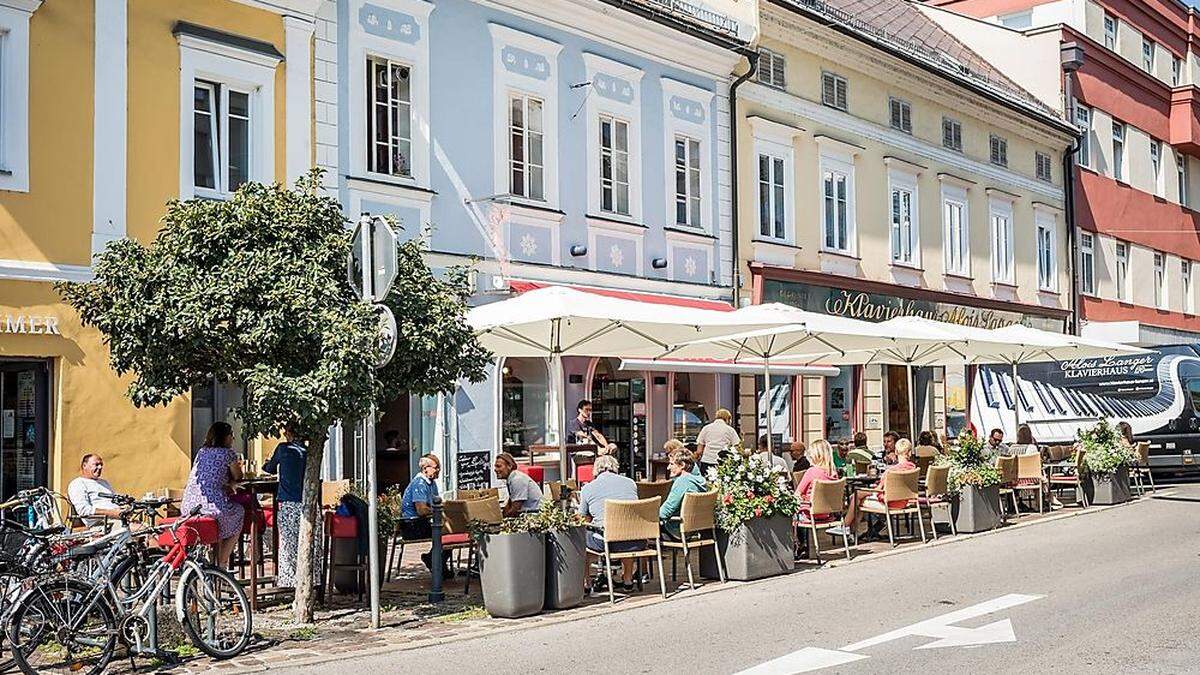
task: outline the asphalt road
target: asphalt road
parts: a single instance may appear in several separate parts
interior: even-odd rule
[[[292,672],[421,673],[571,672],[576,673],[734,673],[759,666],[758,672],[798,673],[821,657],[860,659],[818,671],[853,673],[1022,672],[1179,673],[1200,671],[1200,641],[1195,620],[1200,597],[1200,485],[1173,486],[1162,498],[888,557],[766,581],[581,620],[379,656],[345,659]],[[987,637],[1001,642],[961,646]],[[853,645],[883,635],[876,645]],[[927,647],[944,638],[946,646]],[[963,629],[988,627],[973,634]],[[955,620],[951,612],[969,616]]]

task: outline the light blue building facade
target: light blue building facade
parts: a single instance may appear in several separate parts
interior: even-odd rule
[[[432,266],[471,265],[479,304],[543,285],[562,285],[634,293],[656,302],[701,302],[728,307],[733,298],[729,91],[757,31],[757,10],[746,0],[701,3],[676,0],[340,0],[321,7],[314,46],[316,159],[349,215],[390,213],[404,225],[404,236],[425,238]],[[647,471],[651,454],[676,432],[732,403],[731,377],[710,373],[650,371],[601,356],[567,360],[565,382],[552,382],[543,360],[499,359],[486,382],[464,385],[452,396],[396,401],[379,425],[377,447],[394,449],[380,456],[381,483],[405,482],[419,455],[430,451],[444,458],[446,487],[474,480],[457,472],[460,455],[466,468],[506,450],[528,457],[532,446],[557,444],[561,421],[551,406],[554,387],[564,387],[571,418],[580,399],[596,399],[596,418],[622,450],[623,461]],[[347,433],[336,456],[353,463],[352,441]],[[533,450],[532,458],[557,467],[557,460]]]

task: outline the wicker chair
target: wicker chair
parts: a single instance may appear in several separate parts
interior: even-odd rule
[[[799,523],[801,527],[810,530],[813,545],[812,559],[820,564],[819,531],[843,525],[840,517],[847,511],[845,487],[845,478],[834,481],[815,480],[813,484],[807,518],[801,513]],[[843,532],[842,537],[847,560],[851,559],[848,532]],[[818,517],[827,516],[828,520],[818,522]]]
[[[932,465],[927,469],[924,493],[918,500],[926,506],[930,513],[930,521],[934,539],[937,540],[937,533],[936,526],[933,522],[933,511],[935,507],[945,509],[952,533],[957,536],[956,526],[951,503],[946,497],[949,492],[948,477],[950,468],[948,464]]]
[[[1005,497],[1009,498],[1012,506],[1014,516],[1020,514],[1016,498],[1015,488],[1018,480],[1018,473],[1017,458],[1013,456],[1003,456],[996,457],[996,467],[1000,475],[1000,493],[1002,509],[1007,520],[1007,509],[1005,503]]]
[[[461,549],[468,551],[466,580],[464,586],[464,595],[469,593],[472,565],[477,562],[478,553],[475,539],[470,535],[470,524],[474,521],[486,524],[499,524],[503,519],[498,497],[491,497],[486,499],[468,500],[447,500],[443,502],[442,548],[445,553]]]
[[[632,501],[628,500],[606,500],[603,537],[604,541],[603,562],[607,576],[610,604],[615,602],[612,577],[612,566],[614,561],[626,559],[657,558],[660,592],[662,597],[666,598],[665,581],[663,574],[662,544],[658,516],[661,500],[657,497]],[[636,551],[615,553],[610,550],[610,544],[622,542],[650,542],[654,542],[654,547]]]
[[[655,481],[651,482],[645,481],[639,481],[636,483],[637,487],[638,499],[641,500],[657,497],[661,500],[665,500],[670,491],[673,481],[668,480],[664,481]]]
[[[458,489],[455,494],[455,499],[459,500],[468,501],[483,499],[494,497],[498,498],[499,492],[498,488],[484,488],[480,489]]]
[[[1085,508],[1088,507],[1087,497],[1082,487],[1081,479],[1084,459],[1084,452],[1081,447],[1076,454],[1073,474],[1069,474],[1063,471],[1061,466],[1050,466],[1047,479],[1051,489],[1066,487],[1074,488],[1076,493],[1076,503],[1081,505]]]
[[[1144,495],[1146,490],[1145,487],[1144,478],[1149,480],[1150,488],[1151,491],[1156,491],[1153,476],[1150,465],[1149,456],[1149,443],[1145,441],[1140,441],[1133,446],[1138,459],[1137,463],[1130,467],[1130,477],[1134,480],[1140,495]]]
[[[717,491],[687,493],[683,498],[679,520],[680,526],[681,541],[677,542],[666,540],[662,541],[662,546],[671,550],[672,564],[672,580],[676,578],[677,551],[682,549],[688,577],[689,588],[696,588],[691,567],[690,552],[694,549],[709,546],[714,548],[720,580],[724,583],[726,579],[722,557],[716,547],[716,515]]]
[[[1043,482],[1042,478],[1041,455],[1035,451],[1016,456],[1017,472],[1017,480],[1013,488],[1019,503],[1021,493],[1035,492],[1039,514],[1043,512],[1044,505]]]
[[[551,501],[558,502],[562,501],[562,489],[565,484],[561,481],[549,481],[548,485]],[[579,484],[575,479],[566,480],[565,486],[569,489],[572,500],[578,500]]]
[[[919,471],[915,468],[907,471],[888,470],[884,475],[883,490],[875,489],[864,491],[875,494],[877,500],[862,499],[861,511],[885,516],[889,540],[893,547],[896,545],[893,530],[892,517],[909,514],[916,514],[922,542],[926,542],[924,523],[921,517],[918,486],[919,482]],[[891,505],[898,502],[903,504],[895,507]]]

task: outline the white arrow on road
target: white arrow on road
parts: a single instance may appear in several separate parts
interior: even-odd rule
[[[1017,641],[1011,621],[1006,618],[975,628],[966,628],[950,624],[975,618],[1021,605],[1045,597],[1037,595],[1009,594],[920,622],[833,650],[815,647],[808,647],[743,671],[737,675],[785,675],[812,671],[849,663],[867,658],[867,655],[855,653],[867,648],[905,637],[916,636],[940,638],[914,649],[931,649],[951,647],[965,647]]]

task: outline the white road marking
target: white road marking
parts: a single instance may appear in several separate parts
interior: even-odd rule
[[[982,645],[1016,641],[1011,621],[1006,618],[975,628],[949,625],[1021,605],[1045,597],[1039,595],[1009,594],[929,619],[833,650],[815,647],[808,647],[742,671],[737,675],[786,675],[813,671],[866,659],[867,655],[855,653],[867,648],[905,637],[920,636],[939,639],[914,649],[932,649],[952,647],[970,648]]]

